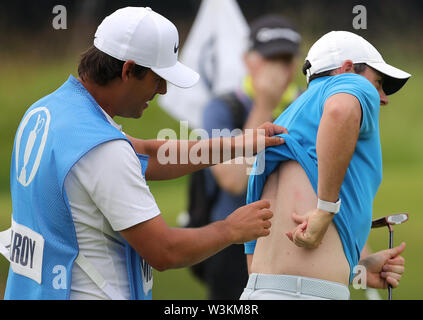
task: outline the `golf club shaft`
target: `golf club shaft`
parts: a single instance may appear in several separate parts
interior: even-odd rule
[[[393,231],[390,227],[389,234],[389,249],[393,248]],[[390,285],[388,285],[388,300],[392,300],[392,286]]]
[[[393,247],[393,230],[389,232],[389,249],[392,249]]]

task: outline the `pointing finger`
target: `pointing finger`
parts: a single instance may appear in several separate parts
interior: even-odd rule
[[[259,200],[255,202],[251,203],[255,206],[260,209],[269,208],[270,208],[270,202],[267,200],[262,199],[264,200]]]
[[[273,216],[273,212],[269,209],[263,209],[262,208],[261,213],[263,220],[268,220],[272,218]]]
[[[291,242],[292,240],[293,242],[293,236],[292,232],[286,232],[285,234]]]
[[[277,136],[274,136],[270,137],[266,137],[265,140],[265,145],[266,147],[280,145],[285,143],[285,140],[282,138]]]
[[[263,226],[263,228],[268,229],[272,228],[271,227],[271,222],[269,220],[265,220],[267,221],[264,221]]]

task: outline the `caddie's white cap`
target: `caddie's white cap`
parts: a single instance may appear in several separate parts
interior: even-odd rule
[[[199,79],[199,74],[178,61],[179,41],[178,32],[174,24],[164,17],[147,7],[125,7],[116,11],[105,18],[99,26],[95,34],[94,46],[101,51],[119,60],[124,61],[132,60],[137,64],[141,66],[148,67],[157,74],[171,83],[179,87],[186,88],[193,86]]]
[[[350,32],[344,31],[333,31],[326,34],[316,41],[310,49],[306,58],[310,62],[310,66],[306,72],[308,82],[311,75],[334,69],[341,67],[344,60],[350,60],[354,63],[364,63],[385,75],[383,85],[384,92],[388,95],[393,94],[401,88],[411,76],[410,74],[392,66],[386,63],[377,49],[366,40],[360,36]]]

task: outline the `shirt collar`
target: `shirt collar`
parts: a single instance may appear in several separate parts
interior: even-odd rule
[[[117,129],[122,132],[122,126],[116,123],[107,113],[95,100],[78,79],[77,79],[72,75],[70,75],[68,80],[74,85],[78,87],[81,90],[88,96],[95,106],[97,108],[103,113],[107,120],[111,125]]]
[[[321,82],[328,79],[331,76],[323,76],[325,77],[320,77],[312,80],[309,84],[309,87]]]
[[[117,124],[113,119],[113,118],[109,116],[105,110],[100,107],[101,111],[103,112],[106,117],[106,118],[111,125],[117,129],[122,132],[122,125]]]

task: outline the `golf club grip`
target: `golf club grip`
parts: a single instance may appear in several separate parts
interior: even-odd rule
[[[390,285],[388,285],[388,300],[392,300],[392,286]]]

